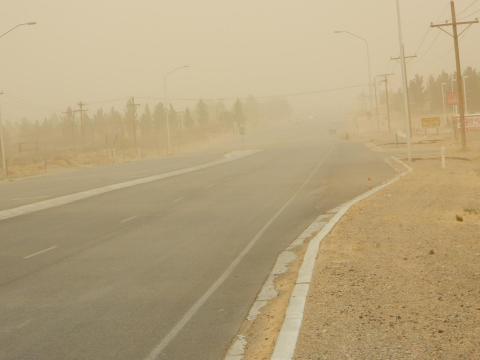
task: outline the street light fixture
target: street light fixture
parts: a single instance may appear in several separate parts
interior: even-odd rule
[[[372,74],[371,57],[370,48],[368,40],[363,37],[349,31],[345,30],[335,30],[334,33],[337,34],[345,34],[355,38],[364,42],[366,49],[367,58],[368,64],[368,76],[369,98],[369,103],[370,111],[371,113],[373,105],[372,98]]]
[[[164,75],[164,100],[166,107],[166,119],[167,141],[167,155],[170,155],[171,151],[171,134],[170,129],[169,110],[168,89],[168,77],[181,70],[189,69],[191,67],[188,65],[183,65],[185,66],[180,66],[175,68],[168,72]]]

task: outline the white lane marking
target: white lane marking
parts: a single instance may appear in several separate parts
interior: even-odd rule
[[[25,197],[21,197],[13,198],[10,200],[15,201],[34,200],[38,200],[45,199],[49,197],[48,195],[46,195],[44,196]]]
[[[24,257],[24,258],[22,259],[27,260],[34,257],[45,253],[53,250],[57,248],[57,246],[53,246],[46,249],[41,250],[37,252]]]
[[[182,201],[183,199],[184,201],[184,197],[180,197],[176,199],[172,202],[175,204],[176,204]]]
[[[310,173],[307,178],[290,198],[268,221],[257,233],[249,243],[233,261],[221,275],[196,302],[191,307],[151,352],[144,360],[156,360],[170,343],[181,331],[184,327],[195,315],[198,311],[208,300],[212,295],[229,277],[258,241],[270,227],[282,214],[287,208],[298,196],[301,192],[308,184],[331,153],[333,148],[330,148],[326,155],[318,163]]]
[[[404,166],[407,170],[401,173],[389,181],[370,190],[339,207],[338,211],[322,229],[318,235],[309,243],[302,265],[300,269],[293,292],[290,298],[283,324],[276,342],[275,348],[271,360],[293,360],[295,355],[298,340],[301,332],[306,304],[321,242],[326,238],[339,222],[348,212],[353,206],[386,188],[398,181],[403,177],[410,173],[413,169],[404,163],[392,156],[393,160],[398,162]]]
[[[137,218],[139,217],[137,216],[134,216],[121,220],[121,223],[127,223],[132,221],[136,219]]]
[[[235,156],[225,157],[221,159],[192,167],[152,176],[124,182],[106,186],[81,192],[67,195],[26,205],[21,206],[11,209],[0,211],[0,221],[52,208],[66,205],[75,202],[104,194],[110,192],[149,183],[174,177],[206,169],[223,164],[229,163],[258,153],[261,150],[250,150],[240,153],[235,153]]]

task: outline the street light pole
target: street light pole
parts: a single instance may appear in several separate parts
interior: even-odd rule
[[[377,131],[380,131],[380,122],[378,104],[378,98],[377,83],[376,79],[373,79],[374,90],[375,102],[375,115],[377,123]]]
[[[167,142],[167,155],[171,155],[171,136],[170,123],[169,116],[170,106],[168,98],[168,77],[176,72],[184,69],[188,69],[190,67],[187,65],[183,66],[182,66],[175,68],[164,75],[164,100],[166,108],[166,120]]]
[[[387,123],[389,134],[391,131],[391,114],[390,107],[389,86],[389,79],[388,81],[389,76],[394,76],[392,75],[394,74],[391,73],[387,74],[381,74],[376,76],[383,78],[382,82],[384,83],[385,87],[385,99],[386,107],[387,119]]]
[[[411,142],[412,133],[410,123],[411,125],[411,117],[409,100],[408,91],[408,83],[405,51],[405,47],[403,39],[403,35],[400,4],[399,0],[396,0],[397,16],[398,28],[398,32],[400,51],[401,68],[403,89],[403,93],[405,114],[405,124],[407,138],[407,142],[408,160],[411,161],[412,159]]]
[[[7,160],[6,161],[5,139],[3,121],[1,114],[1,106],[0,109],[0,149],[2,161],[2,173],[5,179],[6,178],[8,177]],[[24,26],[31,26],[36,25],[36,22],[25,22],[27,23],[22,23],[18,24],[11,28],[7,31],[1,34],[0,33],[0,38],[2,38],[8,34],[12,32],[18,28]],[[0,96],[5,94],[2,92],[0,92]]]
[[[2,162],[2,175],[5,180],[8,176],[7,164],[5,146],[5,138],[4,131],[3,120],[1,112],[1,103],[0,106],[0,147]],[[4,93],[0,91],[0,96],[4,95]]]
[[[373,104],[373,99],[372,101],[373,96],[372,91],[372,72],[371,55],[369,43],[367,39],[363,37],[349,31],[343,30],[337,30],[333,32],[336,34],[345,34],[350,35],[350,36],[362,41],[364,43],[366,51],[367,56],[368,68],[368,76],[369,98],[369,109],[370,113],[372,112]]]

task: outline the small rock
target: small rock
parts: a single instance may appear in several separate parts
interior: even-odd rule
[[[435,255],[435,251],[432,249],[431,251],[430,249],[429,255]]]
[[[456,215],[456,218],[457,222],[464,222],[464,217],[460,215]]]

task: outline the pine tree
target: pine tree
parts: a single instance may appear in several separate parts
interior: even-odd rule
[[[189,108],[188,107],[185,109],[184,122],[185,127],[190,129],[194,127],[194,122]]]
[[[208,113],[208,109],[206,105],[203,100],[200,100],[197,105],[196,108],[196,114],[197,120],[200,126],[203,127],[207,126],[209,118]]]
[[[157,131],[161,131],[165,130],[166,126],[166,113],[164,105],[162,103],[158,103],[155,107],[154,109],[153,116],[153,122],[154,126]]]

